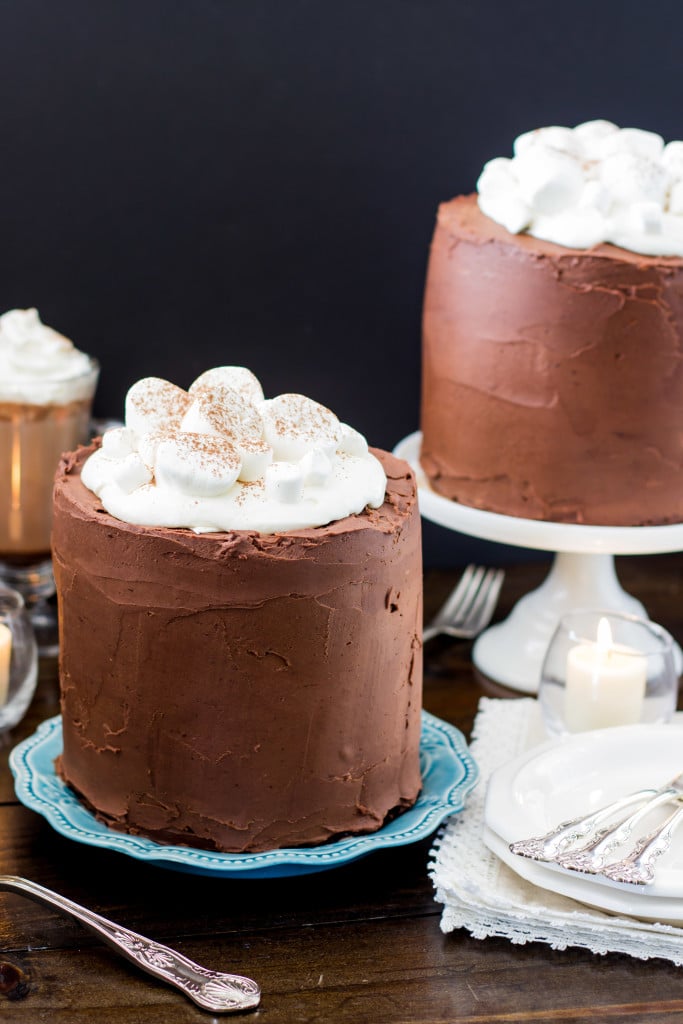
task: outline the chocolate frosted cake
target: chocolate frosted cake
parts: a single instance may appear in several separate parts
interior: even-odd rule
[[[489,161],[478,183],[479,195],[461,196],[440,206],[430,254],[423,310],[422,465],[434,490],[450,499],[477,508],[531,519],[621,526],[674,523],[683,517],[683,142],[664,144],[661,137],[600,121],[570,129],[544,128],[517,139],[514,158]]]
[[[373,831],[416,800],[421,786],[419,763],[421,691],[421,547],[414,478],[407,465],[387,453],[368,450],[361,436],[317,404],[294,394],[263,402],[256,380],[242,368],[221,368],[199,379],[189,393],[154,378],[140,382],[128,393],[126,427],[106,434],[102,444],[65,456],[56,479],[53,548],[60,612],[60,669],[64,746],[58,771],[100,819],[115,828],[167,842],[233,852],[322,843],[344,834]]]

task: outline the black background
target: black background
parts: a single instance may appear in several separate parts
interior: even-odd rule
[[[158,375],[184,386],[210,365],[246,364],[261,378],[267,396],[293,389],[322,402],[386,449],[419,426],[420,316],[426,262],[437,202],[471,190],[486,159],[509,154],[513,138],[526,129],[602,117],[681,139],[683,6],[679,0],[579,2],[463,0],[247,0],[16,0],[0,4],[0,153],[1,309],[36,305],[44,319],[102,361],[96,413],[120,417],[127,387],[143,375]],[[474,557],[506,560],[521,555],[425,524],[425,564],[446,564]]]

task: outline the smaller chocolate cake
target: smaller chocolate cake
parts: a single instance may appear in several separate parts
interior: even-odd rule
[[[233,853],[322,843],[344,834],[373,831],[416,800],[421,784],[419,771],[422,591],[420,526],[414,478],[407,464],[386,453],[368,450],[361,436],[316,403],[292,394],[264,402],[254,378],[241,368],[220,368],[199,379],[188,393],[151,378],[130,389],[125,427],[105,434],[103,443],[64,457],[55,486],[53,552],[60,611],[60,673],[64,745],[58,771],[100,819],[115,828],[155,839]]]

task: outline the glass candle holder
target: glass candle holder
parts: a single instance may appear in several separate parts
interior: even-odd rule
[[[678,691],[678,678],[675,667],[673,638],[661,626],[636,616],[599,609],[578,609],[562,616],[552,637],[542,666],[538,697],[546,730],[553,736],[621,725],[666,722],[675,711]]]
[[[58,652],[56,609],[48,602],[55,592],[50,546],[54,476],[62,453],[88,441],[91,408],[99,373],[99,364],[91,358],[87,369],[74,375],[33,380],[29,387],[24,383],[14,391],[11,383],[4,383],[0,400],[0,582],[21,593],[31,616],[41,654],[53,655]]]
[[[13,728],[25,714],[35,691],[37,682],[38,655],[36,641],[31,621],[20,593],[0,585],[0,732]]]

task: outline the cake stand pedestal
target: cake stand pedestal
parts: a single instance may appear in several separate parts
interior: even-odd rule
[[[466,507],[443,497],[432,490],[419,462],[421,435],[419,431],[403,439],[394,449],[394,454],[410,463],[417,477],[420,514],[431,522],[484,540],[555,553],[550,572],[540,587],[520,599],[506,620],[490,627],[481,634],[474,644],[472,658],[480,672],[495,682],[521,692],[537,693],[541,667],[551,636],[562,614],[577,607],[598,607],[648,617],[642,604],[623,590],[617,578],[614,555],[653,554],[683,550],[683,524],[646,527],[613,527],[558,523],[517,518]],[[677,644],[675,650],[677,673],[683,671],[683,657]]]

